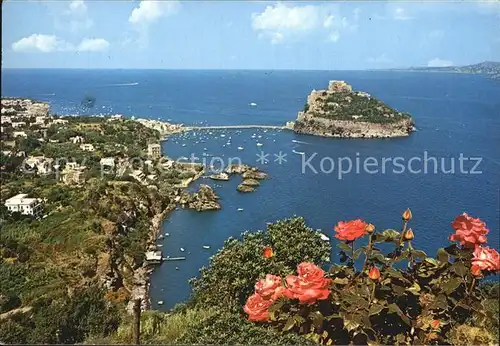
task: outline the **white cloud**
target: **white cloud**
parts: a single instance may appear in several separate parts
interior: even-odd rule
[[[93,21],[88,15],[88,10],[87,6],[83,0],[72,0],[69,4],[62,17],[58,19],[59,23],[55,25],[61,29],[68,30],[68,28],[71,32],[75,32],[82,31],[88,29],[94,25]]]
[[[128,19],[130,23],[140,25],[148,25],[156,21],[162,17],[176,12],[180,5],[179,1],[168,1],[146,0],[141,0],[138,7],[134,8]]]
[[[252,25],[255,30],[268,30],[278,32],[282,30],[308,30],[313,28],[317,25],[319,17],[317,6],[308,5],[304,6],[290,6],[282,3],[278,3],[274,6],[267,6],[263,13],[257,14],[256,13],[252,14]]]
[[[64,50],[67,46],[65,42],[54,35],[32,34],[31,36],[25,37],[17,41],[12,44],[12,50],[17,52],[34,51],[40,51],[46,53],[59,50]]]
[[[104,51],[108,49],[110,44],[107,40],[100,38],[96,38],[90,39],[86,38],[81,41],[81,43],[77,46],[76,50],[81,52],[85,52],[86,51],[91,52]]]
[[[320,32],[327,37],[329,41],[334,42],[338,41],[343,31],[347,30],[354,31],[357,29],[359,16],[359,8],[353,11],[353,23],[346,17],[342,17],[338,12],[337,6],[329,4],[311,5],[303,5],[301,6],[279,2],[275,5],[269,5],[260,13],[253,13],[251,17],[252,21],[252,28],[259,33],[259,37],[267,38],[273,44],[281,43],[288,38],[293,37],[297,38],[313,32]]]
[[[54,35],[32,34],[31,36],[25,37],[17,41],[12,44],[12,50],[16,52],[34,52],[38,51],[44,53],[48,53],[58,51],[94,52],[106,50],[109,48],[109,42],[101,38],[84,39],[76,46],[61,39]]]
[[[399,7],[395,9],[394,9],[392,14],[392,18],[395,20],[403,20],[403,21],[412,19],[412,17],[408,15],[407,11],[403,8]]]
[[[340,33],[337,31],[335,31],[331,33],[328,39],[329,39],[329,41],[333,42],[337,42],[340,38]]]
[[[389,64],[393,62],[393,60],[387,57],[385,53],[377,57],[371,57],[367,59],[367,62],[377,64]]]
[[[429,61],[428,62],[427,66],[430,67],[444,67],[453,66],[453,62],[449,60],[444,60],[437,58],[436,58]]]
[[[78,14],[83,15],[87,14],[87,7],[84,1],[82,0],[74,0],[70,2],[69,7],[68,13],[73,14]]]

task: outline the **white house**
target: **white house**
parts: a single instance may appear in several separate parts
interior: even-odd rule
[[[58,124],[63,125],[68,123],[69,121],[65,119],[54,119],[52,122],[52,124]]]
[[[82,144],[80,145],[80,149],[82,149],[84,151],[91,151],[91,152],[95,151],[94,145],[86,143],[88,144]]]
[[[4,124],[9,123],[13,122],[12,121],[10,116],[4,116],[2,115],[0,119],[0,122]]]
[[[115,159],[112,157],[108,157],[106,158],[102,158],[100,161],[100,165],[103,166],[115,167]]]
[[[76,137],[71,137],[69,138],[72,143],[76,144],[80,143],[84,143],[84,138],[81,136],[74,136]]]
[[[26,139],[27,135],[24,131],[14,131],[13,134],[12,134],[14,138],[19,137],[25,137]]]
[[[5,205],[10,212],[19,212],[22,214],[26,215],[39,216],[42,212],[42,206],[38,199],[34,198],[27,198],[28,194],[18,194],[6,200]]]
[[[23,121],[19,122],[11,122],[12,127],[15,128],[21,128],[26,126],[26,122],[22,122]]]

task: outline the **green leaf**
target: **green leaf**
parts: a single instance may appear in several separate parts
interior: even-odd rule
[[[387,262],[387,261],[384,255],[380,253],[378,253],[376,254],[371,256],[371,260],[372,259],[377,262],[381,264],[386,264]]]
[[[354,260],[358,259],[361,254],[363,251],[363,249],[359,249],[355,251],[353,257]]]
[[[449,263],[449,255],[447,251],[443,248],[439,248],[437,252],[437,258],[439,262],[444,263]]]
[[[427,258],[427,254],[423,251],[419,250],[414,250],[413,252],[412,250],[412,255],[417,258],[419,258],[423,260],[423,259]]]
[[[360,326],[361,325],[357,322],[353,320],[344,319],[344,328],[349,332],[353,330],[354,330]]]
[[[394,284],[391,285],[393,292],[399,296],[404,295],[405,291],[405,287],[404,287]]]
[[[389,304],[388,307],[389,313],[396,313],[407,325],[411,326],[411,322],[409,319],[401,310],[397,305],[393,303],[394,304]]]
[[[352,247],[349,245],[345,243],[341,242],[340,241],[337,245],[338,248],[348,253],[351,252],[352,252]]]
[[[334,284],[345,285],[347,285],[349,283],[349,279],[347,278],[335,278],[333,281]]]
[[[399,240],[400,238],[400,233],[393,229],[388,229],[382,232],[382,236],[383,236],[385,241],[388,242],[395,240]]]
[[[446,310],[448,307],[447,299],[445,295],[443,294],[439,294],[441,295],[438,295],[434,303],[434,307],[437,308],[444,310]]]
[[[420,291],[421,291],[421,288],[417,282],[416,282],[410,287],[405,289],[411,293],[418,296]]]
[[[462,277],[468,273],[467,267],[461,262],[455,262],[450,268],[451,271]]]
[[[379,314],[384,308],[384,306],[377,304],[375,304],[371,306],[369,310],[369,314],[370,316]]]
[[[322,328],[324,318],[320,311],[314,311],[309,315],[311,318],[314,326],[318,329]]]
[[[426,262],[434,266],[438,266],[438,263],[436,259],[427,257],[426,259],[425,257],[425,262]]]
[[[442,283],[441,287],[442,287],[446,294],[449,294],[456,290],[460,285],[461,284],[461,280],[457,278],[451,278],[451,279],[443,283]]]
[[[285,331],[287,331],[293,328],[295,324],[296,323],[294,318],[292,317],[294,316],[290,317],[289,317],[283,329]]]

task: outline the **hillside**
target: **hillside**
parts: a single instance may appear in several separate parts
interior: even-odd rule
[[[478,74],[485,75],[493,79],[500,79],[500,62],[485,61],[487,62],[481,62],[481,63],[463,66],[436,67],[412,67],[408,70],[420,71],[435,72],[452,72],[457,73]]]

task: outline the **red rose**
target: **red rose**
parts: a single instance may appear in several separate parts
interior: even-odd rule
[[[283,292],[284,288],[282,286],[282,278],[278,276],[267,274],[265,278],[258,281],[255,285],[255,292],[261,296],[265,299],[275,300],[281,296]]]
[[[243,309],[248,315],[248,321],[267,321],[269,318],[269,313],[268,308],[272,305],[273,301],[264,299],[263,297],[258,294],[253,294],[248,298],[246,303]]]
[[[483,247],[477,246],[473,253],[472,266],[478,266],[481,270],[495,272],[500,272],[500,256],[498,252],[494,249],[487,247]]]
[[[336,234],[335,237],[340,240],[353,241],[367,234],[367,224],[360,219],[356,219],[358,220],[353,220],[346,222],[341,221],[335,226],[335,230]]]
[[[466,212],[461,215],[457,216],[455,220],[452,224],[452,227],[455,229],[456,233],[450,236],[450,241],[458,241],[462,245],[467,248],[473,248],[477,245],[479,245],[487,242],[486,234],[490,231],[486,227],[485,223],[478,218],[470,217]]]
[[[286,277],[287,290],[282,293],[289,298],[298,299],[302,303],[314,304],[317,300],[324,300],[328,298],[330,292],[328,288],[332,280],[324,277],[324,272],[321,268],[311,263],[305,262],[298,265],[298,276],[290,275]]]

